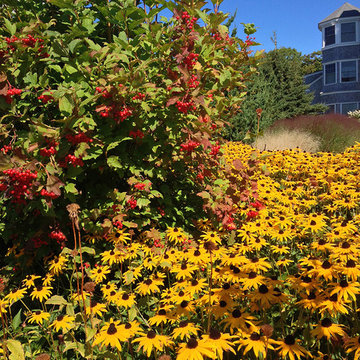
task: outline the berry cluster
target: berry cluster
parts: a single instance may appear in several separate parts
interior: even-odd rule
[[[16,95],[20,95],[22,93],[22,89],[18,89],[13,87],[10,87],[7,92],[5,96],[5,99],[8,104],[11,104],[12,101],[14,96]]]
[[[245,45],[248,47],[249,47],[255,44],[254,40],[256,39],[254,37],[250,37],[248,34],[245,41]]]
[[[78,159],[75,155],[69,154],[65,157],[65,163],[61,165],[65,165],[66,166],[70,164],[71,165],[74,167],[79,166],[81,167],[85,165],[80,157]]]
[[[189,154],[193,152],[193,151],[201,144],[197,142],[192,140],[187,141],[187,142],[180,145],[182,151],[186,151]]]
[[[49,156],[54,155],[57,153],[56,146],[60,145],[59,144],[59,143],[52,140],[46,139],[45,140],[47,143],[47,148],[40,149],[39,154],[44,157],[51,157]]]
[[[134,209],[137,205],[137,200],[132,197],[127,200],[127,204],[129,205],[131,209]]]
[[[177,107],[178,111],[185,114],[189,112],[188,111],[192,109],[192,110],[196,110],[196,108],[192,101],[188,102],[189,101],[177,101],[175,105]]]
[[[199,57],[199,54],[193,53],[191,52],[190,54],[185,57],[183,61],[187,66],[189,70],[192,70],[197,61]]]
[[[190,31],[192,30],[194,25],[198,19],[199,18],[194,17],[190,17],[192,16],[186,11],[184,11],[183,13],[182,11],[181,17],[179,16],[176,17],[177,20],[180,20],[180,18],[185,25],[186,25],[186,29],[190,30]]]
[[[154,247],[159,248],[164,248],[164,243],[163,245],[160,239],[155,239],[154,242]]]
[[[7,179],[2,183],[1,190],[4,191],[8,190],[8,194],[11,195],[13,203],[23,204],[25,203],[25,199],[30,193],[30,189],[33,185],[33,181],[37,178],[37,172],[32,172],[29,170],[24,170],[21,168],[14,168],[12,169],[4,170],[3,174],[7,176]]]
[[[3,154],[7,154],[12,148],[12,146],[10,145],[4,145],[0,150]]]
[[[107,98],[111,98],[111,94],[105,89],[103,89],[100,87],[96,87],[95,91],[96,89],[96,93],[97,92],[102,94],[102,97]]]
[[[211,148],[210,155],[214,157],[216,157],[218,154],[220,150],[221,146],[222,145],[215,144],[217,145],[213,145]]]
[[[144,190],[145,188],[145,184],[143,183],[136,183],[134,186],[134,188],[140,190]]]
[[[146,95],[140,92],[139,92],[134,96],[133,95],[132,100],[142,100],[144,99]]]
[[[112,116],[117,123],[122,122],[132,115],[132,110],[128,107],[125,104],[121,110],[117,110],[115,109],[115,105],[111,105],[109,106],[101,107],[101,109],[98,114],[102,117],[106,118]]]
[[[38,95],[38,100],[42,101],[43,104],[45,104],[49,102],[54,100],[53,96],[52,95],[42,94],[39,97]]]
[[[66,236],[59,230],[53,230],[49,235],[50,238],[54,240],[56,240],[57,243],[61,245],[65,242],[67,241]]]
[[[43,188],[44,189],[41,189],[40,195],[48,198],[54,199],[58,197],[60,196],[58,195],[57,195],[53,192],[51,192],[53,191],[49,192]]]
[[[133,137],[134,139],[139,138],[141,139],[144,138],[145,134],[140,130],[138,129],[135,131],[131,130],[129,133],[129,136]]]
[[[7,43],[10,50],[14,52],[15,48],[12,44],[20,42],[23,45],[27,47],[34,48],[38,42],[38,53],[39,51],[41,57],[49,57],[48,53],[44,52],[44,43],[43,45],[44,40],[39,38],[34,38],[32,35],[28,34],[26,38],[20,39],[16,36],[12,36],[11,38],[7,37],[5,40]]]
[[[82,132],[81,132],[75,135],[71,134],[68,134],[64,137],[66,137],[67,141],[73,145],[76,145],[80,143],[91,143],[94,141]]]
[[[191,77],[188,81],[187,83],[188,87],[194,89],[199,86],[199,84],[198,77],[195,75],[191,75]]]

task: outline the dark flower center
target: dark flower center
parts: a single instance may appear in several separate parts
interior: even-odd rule
[[[251,261],[252,263],[256,263],[260,260],[256,257],[252,259]]]
[[[191,285],[193,286],[197,286],[199,284],[197,280],[192,280]]]
[[[321,326],[324,327],[329,328],[327,327],[331,327],[332,323],[332,321],[328,318],[324,318],[321,322]]]
[[[194,256],[200,256],[200,254],[201,254],[199,250],[195,250],[194,252]]]
[[[91,300],[90,305],[91,308],[95,307],[98,303],[96,300]]]
[[[110,294],[110,296],[115,296],[116,294],[116,292],[115,291],[111,291]]]
[[[198,343],[196,339],[192,338],[191,337],[187,343],[187,348],[191,349],[195,349],[198,345]]]
[[[125,325],[125,329],[129,329],[133,326],[129,323],[126,323]]]
[[[57,322],[58,320],[59,322],[63,320],[64,318],[64,316],[63,315],[59,315],[57,318]]]
[[[128,300],[129,299],[129,295],[127,294],[123,294],[122,296],[122,300]]]
[[[226,290],[230,289],[230,284],[229,283],[225,283],[222,287],[225,291]]]
[[[253,279],[257,277],[257,274],[256,273],[252,271],[252,272],[249,273],[248,277],[249,279]]]
[[[36,311],[35,313],[36,315],[40,315],[41,313],[41,311]]]
[[[287,335],[284,340],[285,344],[290,345],[290,346],[295,344],[295,340],[294,336],[290,335]]]
[[[145,284],[149,286],[150,285],[152,284],[152,280],[150,279],[146,279],[148,280],[144,281]]]
[[[308,296],[308,300],[312,300],[316,299],[316,296],[314,292],[311,292]]]
[[[182,297],[185,295],[184,291],[181,290],[178,294],[181,298]]]
[[[43,290],[43,286],[41,285],[40,285],[36,287],[36,290],[39,292]]]
[[[210,329],[210,332],[209,337],[214,340],[216,340],[220,338],[221,336],[220,330],[219,332],[217,329]]]
[[[350,244],[347,242],[343,242],[341,247],[344,249],[346,249],[350,248]]]
[[[312,220],[310,223],[311,227],[312,226],[316,225],[316,221]]]
[[[186,270],[187,269],[187,265],[186,264],[182,264],[181,266],[181,270]]]
[[[348,268],[354,268],[356,265],[354,260],[351,259],[347,261],[346,266]]]
[[[112,335],[116,333],[117,331],[117,330],[114,323],[111,323],[108,328],[107,333],[108,335]]]
[[[259,287],[259,291],[261,294],[265,294],[269,292],[267,291],[269,291],[267,286],[263,284]]]
[[[348,283],[346,280],[342,280],[340,281],[340,285],[343,289],[344,288],[348,287],[349,284]]]
[[[188,301],[184,300],[185,301],[182,301],[180,305],[182,308],[186,308],[188,305]]]
[[[326,243],[327,242],[323,239],[319,240],[318,244],[321,245],[325,245]]]
[[[235,309],[232,313],[233,318],[240,318],[241,316],[241,311],[239,309]]]
[[[227,306],[227,302],[223,300],[222,299],[219,303],[220,307],[222,307],[222,308]]]
[[[187,320],[183,320],[185,321],[181,321],[179,324],[179,327],[182,328],[186,327],[188,325],[188,321]]]
[[[238,267],[234,267],[232,271],[233,271],[234,274],[236,274],[240,273],[240,269]]]
[[[152,330],[148,332],[147,337],[147,338],[152,339],[156,337],[156,335],[155,331]]]
[[[330,299],[328,300],[335,302],[338,300],[338,296],[336,293],[334,294],[328,298]]]
[[[162,315],[166,315],[166,311],[164,309],[160,309],[158,313],[158,314],[164,316]]]
[[[260,340],[260,338],[261,338],[259,333],[255,332],[253,332],[250,337],[251,340],[256,341]]]
[[[323,262],[322,267],[324,269],[330,269],[331,267],[331,263],[327,260]]]
[[[310,277],[308,276],[303,277],[301,278],[303,282],[308,283],[310,283],[312,281]]]

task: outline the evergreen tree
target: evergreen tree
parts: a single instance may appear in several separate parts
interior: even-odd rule
[[[291,48],[280,48],[266,53],[258,66],[258,73],[253,77],[252,82],[249,86],[247,94],[242,105],[242,113],[232,120],[232,128],[228,130],[228,137],[233,140],[242,140],[248,131],[252,132],[257,131],[257,109],[261,108],[260,130],[263,130],[275,121],[279,119],[290,118],[300,115],[321,113],[325,111],[326,107],[321,104],[312,104],[313,94],[306,91],[308,86],[304,84],[303,75],[302,54],[296,50]]]

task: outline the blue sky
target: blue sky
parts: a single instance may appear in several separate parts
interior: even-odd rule
[[[274,45],[270,39],[276,30],[277,35],[278,47],[291,47],[296,49],[303,54],[307,54],[321,49],[321,34],[317,27],[319,22],[329,15],[346,2],[338,0],[224,0],[220,7],[221,12],[233,14],[238,9],[235,22],[238,26],[238,29],[242,31],[242,27],[239,23],[254,23],[258,29],[254,36],[257,42],[262,44],[253,49],[264,49],[267,51],[274,49]],[[349,3],[360,8],[360,0],[349,1]],[[241,32],[239,30],[238,35],[240,36]]]

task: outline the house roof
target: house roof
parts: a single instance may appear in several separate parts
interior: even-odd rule
[[[358,8],[354,6],[347,2],[343,4],[343,5],[328,16],[319,23],[319,28],[321,24],[334,19],[348,17],[360,16],[360,8]]]

